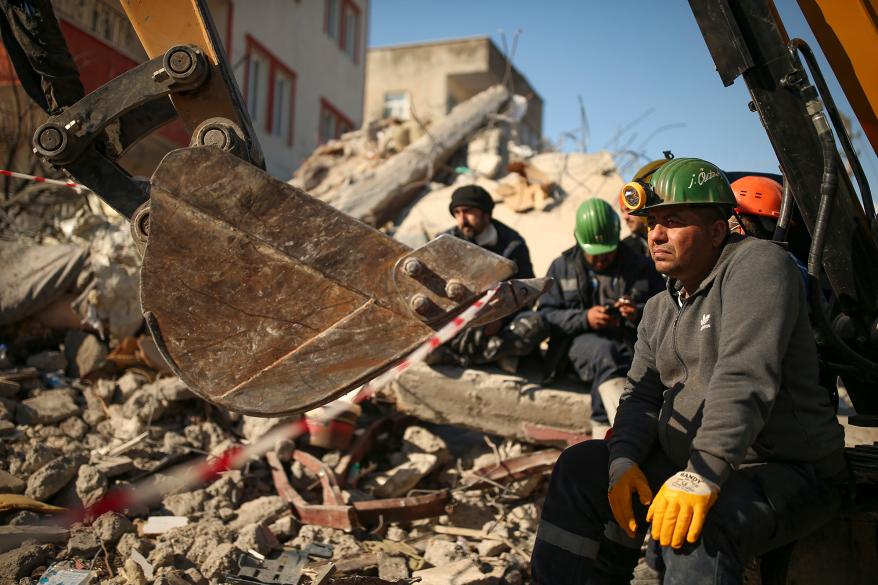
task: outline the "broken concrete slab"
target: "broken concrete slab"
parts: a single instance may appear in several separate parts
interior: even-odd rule
[[[428,542],[423,556],[426,561],[435,566],[444,566],[470,557],[471,551],[464,546],[457,542],[435,538]]]
[[[51,461],[32,474],[28,480],[25,495],[37,500],[43,501],[57,493],[76,477],[78,469],[78,463],[62,456]]]
[[[79,330],[68,330],[65,339],[65,354],[68,364],[68,374],[75,378],[84,378],[104,365],[108,351],[106,346],[94,335]]]
[[[145,536],[157,536],[178,528],[184,527],[188,525],[189,521],[188,517],[170,516],[150,516],[142,526],[141,533]]]
[[[499,568],[489,567],[488,572],[483,572],[479,564],[470,559],[463,559],[453,563],[413,572],[412,578],[421,578],[420,585],[491,585],[500,584],[504,572]]]
[[[202,511],[207,498],[207,494],[205,490],[196,490],[194,491],[184,492],[167,496],[162,500],[163,506],[169,511],[176,516],[188,516]]]
[[[102,456],[98,455],[97,457],[93,456],[91,464],[95,467],[108,478],[116,477],[134,469],[134,463],[131,458],[123,456]]]
[[[82,419],[76,416],[73,416],[63,421],[59,426],[60,430],[66,435],[72,439],[79,441],[87,434],[89,427]]]
[[[236,531],[240,530],[249,525],[260,523],[269,524],[289,511],[289,505],[284,499],[279,496],[264,496],[244,503],[238,510],[238,516],[234,521],[229,524],[229,528]]]
[[[89,527],[79,526],[70,531],[70,539],[67,544],[67,555],[73,557],[79,557],[92,558],[101,549],[101,543],[94,531]]]
[[[436,456],[439,465],[443,465],[449,461],[450,457],[450,453],[447,445],[444,440],[423,427],[415,425],[406,428],[403,435],[403,453],[407,455],[413,453],[426,453]]]
[[[73,400],[69,390],[60,389],[46,391],[35,397],[22,401],[19,405],[16,412],[16,423],[25,425],[46,424],[53,424],[62,421],[71,416],[79,414],[80,410]]]
[[[232,543],[223,543],[216,547],[208,556],[205,561],[201,564],[200,569],[201,574],[207,579],[214,580],[218,580],[224,577],[226,573],[233,572],[237,565],[236,559],[239,553],[237,548]]]
[[[373,478],[375,485],[372,492],[376,498],[391,498],[404,496],[419,483],[421,479],[434,470],[438,464],[438,458],[434,455],[423,453],[412,453],[405,462],[384,473]]]
[[[107,512],[96,519],[93,524],[95,532],[102,542],[113,545],[115,545],[124,534],[134,532],[134,525],[127,517],[117,513],[111,512]]]
[[[590,429],[590,395],[570,385],[549,388],[522,376],[506,374],[494,369],[486,370],[465,369],[453,366],[431,366],[416,364],[404,372],[384,391],[394,402],[398,410],[432,423],[458,425],[483,432],[530,442],[542,442],[530,429],[537,427],[551,429],[564,433],[585,435]]]
[[[176,402],[195,399],[196,397],[183,381],[174,375],[170,377],[160,378],[148,386],[152,389],[156,396],[163,400],[170,402]]]
[[[89,506],[102,498],[107,493],[108,487],[108,481],[106,476],[97,467],[90,465],[82,465],[79,469],[76,481],[76,492],[84,506]]]
[[[235,546],[242,551],[246,551],[253,550],[265,556],[281,548],[280,543],[275,535],[264,523],[255,523],[247,526],[241,529],[235,542]]]
[[[0,470],[0,493],[10,493],[19,494],[23,493],[27,485],[25,481],[15,476],[4,470]]]
[[[409,579],[410,573],[406,557],[397,555],[391,555],[384,553],[378,553],[378,574],[379,578],[392,583]]]
[[[8,549],[0,555],[0,575],[7,579],[16,581],[31,576],[34,570],[41,566],[46,566],[52,554],[52,546],[29,543],[17,548]],[[0,535],[3,529],[8,527],[0,527]],[[0,544],[4,540],[0,538]]]

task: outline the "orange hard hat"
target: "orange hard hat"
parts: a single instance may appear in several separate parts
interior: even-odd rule
[[[738,213],[775,218],[779,218],[782,199],[782,186],[775,180],[765,177],[752,175],[740,178],[731,184],[738,206],[734,209]]]

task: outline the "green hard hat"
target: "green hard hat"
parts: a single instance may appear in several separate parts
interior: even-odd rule
[[[651,209],[673,205],[715,205],[727,207],[731,210],[737,203],[730,185],[724,173],[715,164],[696,158],[676,158],[669,161],[655,171],[650,180],[651,192],[645,206],[640,210],[632,213],[632,215],[644,215]]]
[[[614,251],[618,247],[620,228],[620,219],[609,203],[602,199],[592,198],[583,202],[577,210],[574,235],[576,240],[585,253],[592,255],[599,255]]]

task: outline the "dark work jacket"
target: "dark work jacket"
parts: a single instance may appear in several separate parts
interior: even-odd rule
[[[648,299],[665,288],[664,279],[657,273],[651,260],[633,251],[625,245],[620,245],[614,262],[603,272],[596,271],[587,264],[580,246],[576,245],[567,250],[551,264],[547,276],[554,279],[553,285],[539,298],[539,314],[551,328],[549,350],[545,359],[549,373],[553,374],[562,361],[573,338],[590,330],[586,318],[587,310],[596,305],[614,303],[622,297],[627,295],[641,312]],[[601,330],[599,334],[618,340],[633,347],[637,334],[637,325],[623,318],[620,327]]]
[[[647,238],[644,235],[632,233],[620,241],[634,251],[646,257],[650,257]]]
[[[518,269],[512,278],[533,278],[534,274],[528,248],[522,236],[516,231],[495,219],[490,220],[497,232],[497,242],[492,246],[482,246],[484,249],[514,261]],[[471,241],[463,236],[458,227],[456,226],[442,233]]]

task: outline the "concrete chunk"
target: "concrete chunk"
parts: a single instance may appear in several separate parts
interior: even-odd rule
[[[39,469],[29,477],[25,495],[37,500],[44,501],[58,492],[68,484],[77,474],[78,466],[68,458],[62,456],[51,461]]]
[[[42,424],[54,424],[73,416],[79,414],[80,410],[73,401],[69,391],[65,390],[49,390],[37,396],[23,401],[16,410],[16,423],[29,425]]]
[[[390,498],[403,496],[417,485],[420,480],[436,468],[438,461],[437,456],[424,453],[412,453],[406,462],[375,478],[376,486],[373,490],[373,496],[380,498]]]
[[[108,351],[106,347],[96,336],[80,331],[69,330],[65,338],[65,353],[68,364],[68,372],[71,377],[84,378],[104,365]]]
[[[403,452],[407,454],[414,453],[427,453],[436,456],[440,465],[443,465],[449,461],[450,457],[450,453],[447,445],[444,440],[423,427],[417,426],[410,426],[404,430],[403,441]]]
[[[469,558],[448,564],[414,572],[412,576],[421,579],[421,585],[495,585],[501,582],[502,570],[494,568],[489,572],[483,572],[478,564]]]
[[[19,494],[23,493],[26,487],[26,482],[4,470],[0,470],[0,493],[12,493]]]
[[[511,375],[492,370],[485,371],[448,366],[431,367],[423,364],[416,364],[404,372],[391,384],[389,392],[398,410],[432,423],[457,425],[487,433],[533,442],[537,441],[526,429],[526,424],[549,428],[572,434],[585,434],[589,431],[590,397],[587,393],[577,392],[574,387],[547,388],[523,376]]]

